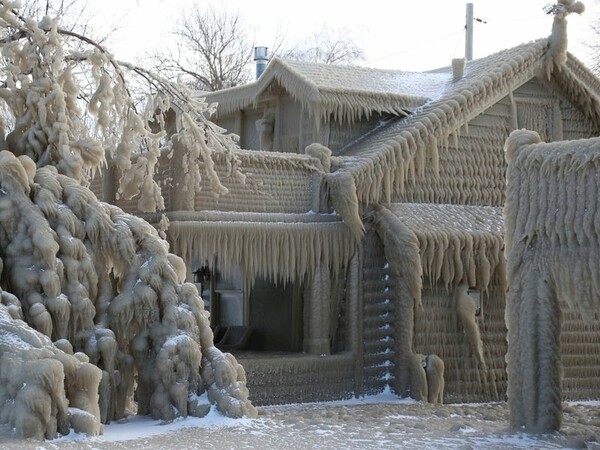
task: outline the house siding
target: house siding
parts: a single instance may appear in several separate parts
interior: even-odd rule
[[[457,204],[503,206],[505,199],[505,183],[506,163],[504,157],[504,144],[513,127],[512,106],[510,98],[507,96],[468,122],[468,126],[462,127],[438,144],[439,164],[439,174],[428,163],[423,176],[417,176],[414,182],[407,182],[404,192],[394,197],[393,202]],[[538,79],[532,79],[514,91],[513,95],[516,106],[518,128],[525,128],[538,132],[543,140],[548,142],[561,139],[581,139],[600,134],[600,130],[576,107],[572,103],[558,95]]]
[[[267,355],[259,353],[252,354],[236,353],[236,358],[243,366],[247,375],[247,383],[252,403],[257,406],[335,400],[351,398],[354,394],[354,363],[353,356],[349,352],[340,354],[323,357],[316,355],[288,354],[275,354]]]
[[[511,114],[507,99],[496,104],[470,121],[467,128],[463,127],[438,145],[439,163],[439,173],[435,173],[430,163],[425,169],[424,176],[417,176],[415,182],[407,182],[404,193],[396,197],[394,201],[416,203],[433,203],[501,206],[504,201],[504,179],[505,167],[503,145],[510,132]]]
[[[505,357],[507,346],[504,319],[505,300],[504,294],[497,284],[491,286],[488,294],[482,294],[482,314],[478,319],[484,351],[485,368],[480,367],[476,358],[473,354],[464,330],[457,316],[456,302],[451,288],[439,285],[431,285],[426,279],[422,297],[422,309],[417,309],[415,320],[415,351],[424,355],[436,354],[444,361],[445,369],[444,374],[445,382],[444,403],[494,401],[504,401],[506,390],[506,370]]]
[[[103,182],[104,178],[103,174],[98,173],[91,181],[89,188],[92,191],[99,201],[104,201],[103,188]]]
[[[560,338],[561,361],[563,370],[562,393],[564,400],[587,400],[600,398],[600,384],[598,378],[600,374],[600,323],[596,321],[585,322],[580,312],[569,309],[565,303],[561,303],[562,317],[562,324]]]

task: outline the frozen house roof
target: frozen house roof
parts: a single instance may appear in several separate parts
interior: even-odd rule
[[[438,151],[438,142],[442,144],[447,137],[480,113],[544,70],[547,62],[545,56],[548,46],[548,38],[530,42],[468,63],[464,75],[459,81],[447,83],[438,98],[425,104],[408,117],[395,119],[365,135],[342,150],[342,164],[338,170],[328,175],[326,180],[333,194],[332,199],[335,209],[342,214],[355,233],[361,233],[362,227],[358,212],[358,203],[375,203],[391,201],[392,193],[401,191],[406,181],[417,172],[422,171],[424,164],[430,163],[437,171]],[[549,82],[573,100],[596,123],[600,123],[599,81],[575,58],[569,55],[568,63],[553,72]]]
[[[447,234],[468,234],[475,235],[479,234],[494,235],[503,238],[504,232],[503,208],[499,207],[485,206],[453,205],[398,203],[390,205],[390,210],[410,229],[419,236],[435,235],[443,232]]]
[[[274,58],[259,79],[254,83],[207,94],[207,101],[218,103],[217,114],[224,115],[256,104],[262,94],[266,93],[274,85],[281,86],[306,109],[315,117],[327,118],[332,115],[336,120],[353,122],[363,116],[369,117],[372,113],[388,113],[404,116],[416,108],[440,96],[451,82],[452,76],[449,72],[435,73],[420,73],[375,69],[352,66],[341,66],[293,61]]]

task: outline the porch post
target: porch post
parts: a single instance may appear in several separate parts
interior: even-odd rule
[[[304,335],[303,348],[304,352],[309,354],[330,355],[330,315],[331,291],[329,268],[321,264],[313,273],[312,279],[308,280],[308,288],[305,294],[304,317]]]

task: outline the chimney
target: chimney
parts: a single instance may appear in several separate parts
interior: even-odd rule
[[[452,59],[452,69],[453,81],[455,82],[459,80],[463,77],[466,63],[465,58],[454,58],[456,59]]]
[[[254,60],[256,64],[256,79],[258,79],[264,71],[266,67],[269,60],[268,57],[268,48],[259,46],[254,48]]]

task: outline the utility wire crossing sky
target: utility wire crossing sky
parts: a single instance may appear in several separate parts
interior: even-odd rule
[[[238,12],[248,26],[251,37],[255,44],[270,47],[281,35],[292,45],[325,27],[348,30],[365,52],[367,57],[362,64],[371,67],[415,71],[432,69],[449,65],[452,58],[464,56],[465,46],[466,0],[426,0],[412,1],[384,0],[367,5],[336,0],[327,1],[313,0],[286,3],[285,8],[278,7],[272,0],[225,0],[216,6],[232,12]],[[108,26],[117,23],[120,28],[109,41],[109,46],[119,59],[134,60],[154,50],[176,42],[171,32],[179,17],[195,5],[193,0],[103,0],[102,5],[91,5],[99,10],[96,17]],[[479,19],[474,25],[474,57],[478,58],[521,43],[549,36],[553,17],[545,13],[544,8],[551,2],[547,0],[474,0],[474,16]],[[585,62],[588,52],[584,43],[598,37],[590,31],[592,25],[600,20],[600,3],[588,0],[583,16],[573,15],[569,17],[569,50]]]

